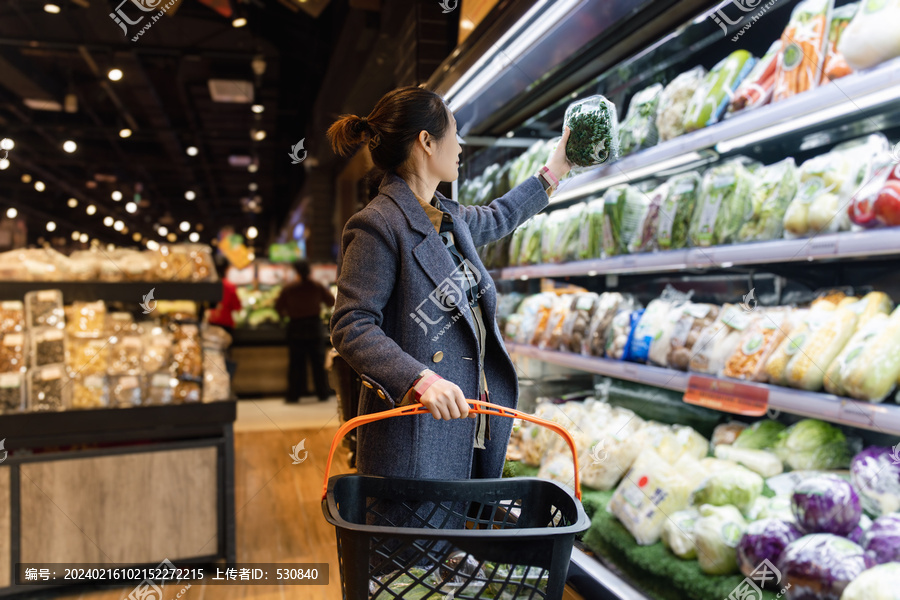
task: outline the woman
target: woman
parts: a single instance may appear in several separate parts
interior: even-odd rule
[[[496,290],[475,249],[503,237],[546,206],[552,189],[569,170],[564,151],[568,130],[545,168],[487,207],[463,207],[435,191],[439,183],[457,180],[461,150],[455,119],[439,94],[416,87],[403,87],[385,95],[366,118],[345,114],[328,129],[334,151],[346,156],[359,144],[367,141],[375,166],[385,172],[377,197],[348,221],[342,237],[342,261],[335,309],[331,323],[334,348],[364,380],[359,412],[366,414],[420,401],[432,414],[400,417],[368,424],[358,432],[358,472],[377,476],[425,479],[497,478],[501,474],[512,423],[510,419],[470,414],[466,399],[482,398],[513,409],[517,403],[517,377],[496,323]]]

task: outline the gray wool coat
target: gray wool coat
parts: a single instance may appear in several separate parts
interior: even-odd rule
[[[468,399],[477,399],[479,376],[479,342],[468,302],[460,291],[460,273],[431,222],[404,180],[390,173],[382,180],[378,196],[346,223],[342,240],[342,258],[331,331],[334,348],[364,380],[358,414],[368,414],[398,406],[421,372],[427,367],[460,387]],[[359,427],[357,467],[361,474],[418,479],[458,479],[500,477],[512,424],[511,418],[489,416],[490,435],[483,450],[474,450],[476,419],[436,420],[429,414],[395,417]],[[452,216],[456,246],[472,270],[486,325],[485,366],[490,402],[514,409],[517,405],[518,383],[515,369],[504,346],[496,320],[497,299],[494,283],[475,251],[477,247],[501,238],[548,205],[548,195],[535,175],[485,207],[465,207],[438,194],[444,210]]]

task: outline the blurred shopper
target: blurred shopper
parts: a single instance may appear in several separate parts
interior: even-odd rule
[[[284,287],[274,306],[281,316],[290,319],[287,333],[289,349],[289,385],[287,403],[297,403],[302,396],[312,395],[307,391],[307,363],[310,363],[316,395],[321,402],[327,400],[331,394],[324,367],[325,328],[320,316],[322,305],[333,306],[335,299],[325,287],[310,278],[310,267],[306,261],[299,261],[293,264],[298,280]]]
[[[216,269],[222,284],[223,293],[222,299],[217,306],[210,311],[208,320],[209,324],[220,326],[233,336],[235,324],[234,314],[242,309],[242,304],[237,294],[235,285],[226,278],[228,265],[227,261],[216,261]]]

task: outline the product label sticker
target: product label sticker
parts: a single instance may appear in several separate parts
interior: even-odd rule
[[[5,388],[17,388],[21,386],[21,378],[19,374],[11,373],[0,374],[0,387]]]
[[[801,332],[795,336],[790,339],[788,344],[785,350],[785,355],[792,356],[798,352],[805,342],[807,337],[807,332]]]
[[[55,301],[59,299],[58,292],[55,290],[45,290],[39,291],[36,295],[37,301],[42,302],[50,302]]]
[[[157,373],[152,376],[151,381],[151,385],[154,387],[170,387],[170,383],[171,377],[168,373]]]
[[[7,311],[23,311],[23,303],[20,301],[2,301],[0,304],[0,309]]]
[[[21,346],[24,344],[24,334],[18,333],[14,334],[7,334],[3,336],[3,345],[8,347]]]
[[[689,303],[686,310],[687,313],[697,319],[705,319],[711,310],[711,306],[707,304],[701,304]]]
[[[48,367],[44,368],[41,372],[41,379],[45,381],[62,378],[63,374],[62,369],[59,365],[55,365]]]
[[[593,305],[595,300],[595,296],[588,294],[581,294],[576,302],[576,310],[587,311],[591,309]]]

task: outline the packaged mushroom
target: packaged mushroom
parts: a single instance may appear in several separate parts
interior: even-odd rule
[[[672,368],[684,371],[688,368],[694,349],[702,331],[717,320],[720,311],[719,307],[711,304],[689,303],[685,313],[676,325],[675,330],[670,339],[670,348],[667,358],[667,365]]]
[[[635,310],[628,309],[618,312],[612,320],[609,330],[606,335],[606,356],[613,359],[620,360],[630,360],[629,349],[634,331],[642,316],[645,312],[644,308]]]
[[[106,407],[108,403],[106,379],[102,374],[90,374],[92,375],[80,376],[73,378],[72,404],[71,405],[73,409],[93,409]]]
[[[24,372],[26,368],[26,334],[21,332],[15,333],[0,333],[0,373],[15,372]]]
[[[71,394],[71,386],[67,385],[67,380],[64,364],[53,364],[40,367],[33,367],[28,371],[29,378],[27,400],[27,406],[29,411],[56,411],[65,409],[69,404],[69,394]]]
[[[587,335],[582,343],[581,354],[601,357],[606,354],[607,342],[607,336],[614,317],[619,311],[633,308],[634,304],[633,298],[616,292],[604,292],[598,297],[596,307],[592,315]]]
[[[63,330],[52,327],[42,327],[33,329],[30,333],[29,338],[31,346],[31,365],[36,367],[46,365],[65,362],[65,335]]]
[[[25,322],[24,306],[22,302],[18,301],[4,301],[0,303],[0,334],[5,333],[13,333],[23,331]]]
[[[64,327],[63,299],[61,290],[41,290],[25,293],[25,302],[26,322],[28,327]]]
[[[16,373],[0,373],[0,413],[6,413],[19,412],[25,409],[25,377],[23,373],[18,372]]]
[[[576,294],[568,316],[563,326],[563,331],[560,349],[577,353],[582,351],[582,347],[587,338],[590,322],[599,300],[599,295],[592,292]]]

